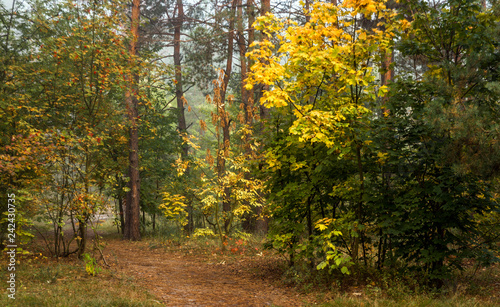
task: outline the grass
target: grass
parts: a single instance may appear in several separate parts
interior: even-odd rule
[[[386,272],[371,272],[371,275],[367,273],[362,277],[350,276],[339,277],[331,283],[329,287],[325,285],[324,278],[318,277],[318,273],[314,276],[305,277],[290,269],[285,272],[283,281],[289,284],[294,284],[297,290],[315,296],[316,306],[431,306],[500,306],[500,264],[478,270],[472,266],[463,272],[459,273],[449,280],[445,284],[439,291],[419,284],[416,280],[418,276],[408,276],[391,275]],[[294,280],[289,276],[296,276]]]
[[[371,306],[375,307],[379,306],[396,307],[404,306],[407,307],[443,307],[447,306],[474,307],[479,307],[498,306],[498,303],[496,304],[492,302],[489,303],[484,301],[473,298],[460,298],[462,297],[437,299],[425,296],[412,296],[405,299],[397,300],[370,298],[354,298],[346,296],[340,296],[326,303],[320,304],[316,304],[313,306],[334,307],[348,307]]]
[[[98,275],[94,277],[88,275],[82,261],[75,259],[53,260],[43,259],[39,262],[34,262],[32,258],[24,258],[18,266],[16,272],[16,300],[9,299],[5,290],[0,297],[0,306],[99,306],[160,306],[156,299],[146,291],[135,286],[134,280],[129,277],[121,276],[110,270],[104,270]],[[3,269],[0,275],[0,280],[7,281],[7,271]]]
[[[104,269],[96,276],[91,276],[86,272],[84,261],[77,259],[75,255],[57,260],[53,258],[42,256],[41,252],[48,256],[47,246],[42,240],[38,240],[27,247],[33,253],[26,256],[17,255],[18,263],[16,267],[16,299],[8,299],[6,287],[1,291],[0,300],[0,306],[51,306],[162,306],[160,302],[146,290],[137,286],[131,277],[121,275],[110,269]],[[112,220],[98,226],[99,233],[106,233],[106,237],[116,237],[116,228],[112,224]],[[0,280],[6,284],[8,275],[6,263],[5,253],[1,254]],[[51,231],[45,224],[38,224],[38,228],[43,231]],[[92,241],[89,239],[89,250],[92,246]]]

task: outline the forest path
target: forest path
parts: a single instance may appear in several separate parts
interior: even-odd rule
[[[167,306],[303,306],[307,301],[306,297],[299,294],[290,289],[286,289],[275,285],[264,277],[261,270],[258,274],[253,274],[243,259],[229,262],[210,262],[207,256],[198,257],[170,251],[161,248],[151,249],[146,242],[130,242],[117,239],[106,240],[107,245],[104,251],[107,259],[119,273],[134,277],[136,283],[147,289]]]

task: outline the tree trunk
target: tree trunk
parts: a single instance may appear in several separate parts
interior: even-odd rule
[[[310,4],[311,0],[305,0],[305,5],[304,3],[306,12],[305,19],[306,23],[310,22]]]
[[[261,5],[261,15],[263,16],[267,14],[265,13],[270,13],[270,0],[262,0]],[[260,116],[261,120],[265,119],[269,117],[269,109],[263,105],[261,103],[260,105]],[[263,30],[261,33],[262,39],[263,41],[268,39],[266,35]],[[262,85],[262,91],[268,91],[270,86],[266,85]],[[263,94],[259,95],[261,97],[262,95]]]
[[[364,191],[364,176],[362,163],[361,156],[361,145],[356,145],[356,157],[359,177],[360,183],[360,196],[355,210],[355,214],[358,225],[362,224],[363,212],[362,202]],[[362,235],[361,231],[356,226],[353,230],[357,232],[357,235],[354,239],[352,250],[352,258],[354,262],[358,262],[360,239]]]
[[[382,63],[381,81],[381,85],[383,86],[387,86],[394,76],[394,70],[390,67],[394,60],[394,55],[392,51],[389,51]],[[389,97],[387,95],[382,98],[382,107],[381,109],[383,113],[383,116],[387,116],[389,115],[389,111],[386,107],[387,102]]]
[[[137,88],[138,75],[129,75],[129,88],[126,94],[126,102],[128,118],[130,123],[129,156],[129,184],[130,190],[127,194],[124,239],[136,241],[141,239],[140,230],[140,187],[138,141],[138,103],[137,99],[134,95]],[[140,0],[133,0],[131,30],[133,37],[130,47],[131,65],[134,68],[136,52],[140,11]]]
[[[250,96],[252,92],[245,88],[245,81],[248,75],[250,64],[245,56],[248,48],[245,42],[243,16],[242,0],[238,0],[237,20],[238,38],[238,44],[241,75],[241,104],[243,113],[244,123],[249,129],[251,127],[253,119],[253,105],[250,101]],[[254,20],[253,3],[249,0],[248,0],[247,4],[248,26],[249,24],[248,44],[250,45],[254,38],[253,37],[254,33],[252,26]],[[254,232],[255,219],[254,214],[252,212],[244,214],[242,225],[243,229],[250,232]],[[243,149],[248,157],[252,157],[252,151],[250,145],[250,134],[245,134]],[[249,172],[244,174],[245,179],[250,180],[250,176]],[[247,201],[245,205],[250,205]]]
[[[183,135],[187,133],[187,126],[185,116],[185,112],[183,94],[183,82],[182,77],[181,58],[180,47],[181,31],[183,23],[184,15],[183,8],[183,4],[182,0],[177,0],[177,15],[174,19],[174,62],[175,70],[176,92],[175,90],[176,97],[178,116],[178,129],[180,134]],[[187,158],[189,148],[187,144],[182,144],[182,156],[183,160]]]
[[[247,77],[247,60],[245,56],[247,49],[244,34],[243,15],[242,0],[238,0],[237,20],[238,44],[240,64],[241,78],[241,97],[244,110],[245,120],[245,124],[250,124],[251,115],[251,111],[249,108],[249,91],[245,87],[245,81]]]
[[[124,234],[125,218],[124,210],[124,206],[125,204],[126,206],[126,201],[124,205],[123,199],[124,201],[124,197],[121,195],[119,195],[118,200],[118,207],[120,220],[119,231],[123,236]]]
[[[232,71],[232,60],[234,49],[234,35],[235,23],[234,18],[236,11],[236,0],[233,0],[231,4],[231,13],[228,34],[228,51],[227,55],[226,68],[224,71],[223,82],[220,94],[220,102],[221,106],[219,114],[223,135],[222,146],[219,150],[218,157],[219,157],[218,172],[218,176],[219,180],[225,176],[226,168],[226,159],[229,153],[230,143],[230,119],[225,107],[226,99],[226,94]],[[231,221],[231,204],[230,200],[231,194],[231,190],[229,186],[225,186],[224,189],[223,201],[222,199],[224,222],[224,230],[226,234],[229,234]]]
[[[255,209],[257,217],[256,224],[256,232],[263,234],[267,232],[268,226],[268,219],[263,216],[263,208],[260,206]],[[261,5],[261,15],[263,16],[270,11],[271,5],[269,0],[262,0]],[[269,117],[269,109],[262,104],[259,106],[260,110],[260,120],[262,121]],[[269,90],[269,86],[267,85],[262,86],[262,90],[265,91]],[[263,40],[267,39],[265,34],[261,33]],[[263,130],[264,124],[261,125],[261,130]]]
[[[174,48],[174,56],[173,54],[175,71],[175,89],[177,107],[178,125],[178,130],[181,137],[187,137],[187,125],[185,117],[184,97],[181,58],[181,32],[184,20],[183,4],[182,0],[177,0],[176,4],[177,12],[177,16],[175,17],[173,22],[174,26],[174,40],[173,44]],[[192,233],[194,229],[193,219],[192,215],[193,211],[191,202],[189,202],[187,210],[188,216],[188,222],[183,229],[188,233]],[[189,146],[185,141],[182,145],[181,158],[184,161],[188,160]],[[189,176],[189,166],[185,172],[185,176]],[[184,195],[189,199],[188,195]]]

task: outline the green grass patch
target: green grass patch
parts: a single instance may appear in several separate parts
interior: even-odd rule
[[[0,297],[0,306],[46,306],[50,307],[61,306],[162,306],[151,294],[141,288],[136,287],[132,278],[119,275],[111,270],[103,270],[98,276],[91,276],[86,272],[83,261],[75,259],[66,259],[58,261],[44,259],[40,262],[23,263],[17,267],[16,274],[16,300],[8,298],[5,286]],[[0,275],[1,281],[7,281],[7,272],[3,267]]]
[[[356,298],[344,296],[335,298],[327,303],[320,304],[316,304],[313,306],[332,307],[351,307],[370,306],[399,307],[403,306],[408,307],[446,307],[450,306],[463,307],[489,307],[498,306],[498,303],[488,302],[474,298],[468,298],[458,297],[437,299],[421,295],[423,296],[410,296],[405,299],[395,300],[392,299]]]

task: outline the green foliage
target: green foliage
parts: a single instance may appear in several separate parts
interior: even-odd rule
[[[498,248],[493,245],[492,229],[498,229],[498,204],[494,178],[498,176],[498,101],[500,97],[495,85],[498,80],[498,19],[492,10],[483,10],[479,1],[452,1],[441,3],[410,1],[400,6],[399,16],[386,8],[383,1],[368,1],[365,7],[355,1],[346,1],[337,7],[322,3],[315,4],[305,25],[280,20],[271,15],[259,18],[258,27],[266,32],[269,39],[257,43],[258,47],[250,55],[256,59],[247,87],[261,83],[271,86],[264,93],[260,103],[277,108],[266,126],[272,138],[266,142],[266,171],[272,223],[268,246],[289,257],[290,264],[307,263],[317,268],[340,268],[342,261],[379,267],[396,267],[418,271],[422,280],[438,287],[454,268],[461,269],[465,259],[472,258],[487,264],[498,261]],[[381,86],[376,76],[384,70],[376,71],[378,63],[385,62],[397,36],[396,70],[399,74],[388,87]],[[366,11],[379,13],[378,27],[370,27]],[[405,66],[413,60],[413,67]]]
[[[208,228],[196,228],[193,234],[194,239],[195,238],[200,237],[214,237],[216,236],[212,229]]]
[[[81,256],[83,256],[83,260],[85,264],[85,269],[88,274],[92,276],[96,276],[97,275],[101,272],[102,268],[99,267],[95,258],[91,256],[87,253],[85,253]]]
[[[172,68],[165,64],[152,65],[154,53],[161,50],[160,34],[149,31],[161,25],[164,12],[173,8],[170,2],[145,1],[144,12],[154,17],[141,26],[141,59],[131,59],[128,47],[132,36],[122,29],[127,22],[126,3],[105,1],[32,1],[17,3],[12,12],[0,3],[0,188],[0,212],[6,212],[6,194],[17,194],[16,238],[28,239],[27,227],[34,215],[53,226],[55,241],[46,240],[53,256],[69,256],[74,239],[81,254],[85,248],[86,228],[94,216],[109,206],[109,195],[121,202],[127,190],[126,164],[129,122],[125,118],[123,99],[132,75],[138,75],[139,90],[133,94],[139,103],[141,210],[170,231],[206,238],[217,236],[224,250],[237,237],[229,247],[234,254],[241,253],[250,236],[240,230],[255,217],[271,219],[266,246],[287,258],[294,274],[303,268],[316,273],[345,278],[363,275],[363,270],[390,269],[411,274],[431,286],[441,286],[454,270],[463,270],[467,259],[474,259],[479,266],[499,262],[500,208],[498,202],[500,182],[500,103],[500,9],[498,1],[492,1],[484,8],[481,0],[407,1],[362,0],[307,3],[305,23],[269,14],[260,17],[247,33],[243,21],[232,15],[241,5],[215,8],[214,25],[195,26],[183,19],[183,31],[190,32],[191,40],[184,45],[183,78],[171,81]],[[193,85],[209,94],[206,107],[197,107],[200,132],[178,136],[176,112],[170,106],[177,82],[185,89]],[[239,71],[228,76],[214,67],[224,63],[230,48],[226,48],[228,36],[235,38],[239,50],[248,49],[244,41],[258,39],[247,51],[252,72]],[[94,257],[84,254],[87,273],[94,276],[101,271]],[[5,240],[5,225],[12,216],[0,217],[0,240]],[[185,12],[202,20],[204,4]],[[224,28],[238,26],[238,35],[226,35]],[[66,236],[64,226],[72,225],[75,235]],[[245,85],[235,77],[248,75]],[[185,108],[192,112],[192,107],[183,96]],[[254,14],[251,6],[245,14]],[[144,227],[149,224],[144,213]]]
[[[365,152],[371,150],[368,129],[373,113],[369,108],[377,102],[378,94],[383,95],[388,90],[378,85],[371,62],[383,60],[391,45],[395,30],[399,25],[392,10],[387,9],[383,1],[369,1],[365,7],[354,1],[347,1],[337,6],[329,3],[315,3],[310,12],[310,21],[303,25],[288,21],[281,21],[271,15],[259,18],[258,28],[268,32],[268,36],[274,40],[261,41],[251,55],[255,60],[247,89],[258,83],[270,85],[270,90],[264,91],[261,102],[267,106],[281,108],[282,112],[270,126],[276,129],[276,139],[269,143],[266,157],[270,179],[269,183],[272,214],[275,226],[271,233],[271,240],[277,243],[280,250],[286,250],[293,264],[295,259],[308,261],[313,268],[317,259],[321,261],[320,267],[324,267],[334,258],[335,262],[331,267],[340,267],[343,258],[334,250],[324,249],[325,241],[339,242],[343,239],[343,252],[356,261],[358,257],[360,242],[366,220],[363,213]],[[350,218],[341,226],[346,228],[345,237],[332,238],[336,230],[326,235],[318,235],[314,227],[317,222],[326,218],[336,219],[339,214]],[[371,19],[374,12],[386,21],[379,24],[385,27],[385,31],[363,28],[361,18]],[[277,48],[277,56],[272,52]]]
[[[460,267],[463,259],[471,257],[477,258],[478,246],[470,241],[479,228],[474,213],[481,214],[496,210],[498,205],[491,193],[491,187],[472,174],[462,174],[454,172],[452,166],[443,162],[444,151],[451,140],[445,135],[438,135],[432,127],[425,122],[426,105],[412,105],[409,113],[410,100],[394,96],[391,100],[395,103],[389,108],[394,116],[383,120],[382,127],[388,131],[398,131],[397,140],[391,132],[385,138],[382,131],[378,134],[380,144],[384,144],[387,157],[384,163],[382,177],[386,179],[381,181],[375,176],[367,187],[371,191],[367,197],[369,211],[366,213],[375,218],[381,236],[378,247],[381,254],[389,251],[385,242],[392,241],[392,252],[386,261],[394,263],[398,259],[404,259],[407,266],[428,272],[430,278],[441,278],[453,267]],[[406,102],[400,106],[405,110],[398,110],[396,104],[401,101]],[[405,89],[410,89],[409,85],[405,83]],[[449,259],[445,267],[444,259]],[[390,175],[390,185],[387,179]]]
[[[187,205],[185,204],[186,200],[185,196],[179,195],[172,195],[166,191],[163,195],[163,203],[158,207],[167,219],[171,219],[183,226],[187,224],[187,215],[185,209]]]
[[[141,154],[141,210],[151,215],[160,214],[162,211],[160,207],[164,203],[164,193],[179,194],[181,182],[177,176],[173,165],[176,155],[180,152],[181,141],[174,125],[176,121],[176,113],[166,109],[171,99],[168,86],[167,90],[163,90],[166,85],[162,82],[156,82],[148,81],[144,91],[148,101],[150,104],[142,107],[140,112],[145,119],[141,121],[139,132],[141,136],[139,143]],[[155,70],[150,70],[147,78],[153,80],[159,76],[168,73],[167,67],[159,67]]]
[[[269,148],[266,157],[267,164],[265,170],[268,177],[267,184],[270,204],[269,211],[272,217],[272,224],[269,235],[269,245],[288,257],[291,263],[305,261],[324,261],[327,250],[322,247],[331,239],[337,241],[330,236],[338,233],[335,227],[342,226],[337,223],[328,223],[328,230],[322,229],[328,218],[336,218],[339,212],[340,198],[331,193],[331,185],[345,178],[351,172],[356,172],[353,164],[348,162],[343,164],[339,163],[337,155],[328,155],[328,148],[321,144],[301,143],[296,136],[286,136],[287,125],[288,121],[284,114],[275,118],[275,125],[281,133],[276,134],[277,140],[268,144]],[[348,252],[343,247],[342,252]]]
[[[384,251],[383,242],[392,241],[392,263],[397,259],[404,259],[408,267],[426,272],[431,280],[443,278],[454,267],[461,268],[463,258],[481,259],[485,265],[498,260],[487,239],[488,231],[482,216],[495,214],[499,207],[490,179],[496,175],[496,152],[499,148],[493,140],[499,132],[496,121],[498,94],[485,88],[489,82],[493,81],[491,71],[496,65],[490,61],[497,51],[496,34],[498,30],[494,25],[494,15],[490,12],[481,12],[480,1],[451,1],[446,5],[430,5],[424,2],[414,1],[409,6],[418,13],[408,34],[403,36],[399,48],[403,56],[417,56],[424,60],[418,64],[433,63],[398,78],[391,86],[388,106],[391,116],[374,120],[375,141],[384,155],[384,160],[380,161],[382,174],[371,179],[370,214],[375,217],[382,236],[379,246]],[[444,43],[439,45],[434,43],[439,36]],[[418,35],[421,39],[415,40],[414,35]]]
[[[339,252],[334,244],[332,244],[333,238],[331,237],[341,236],[342,234],[340,231],[331,229],[330,225],[334,220],[329,218],[325,218],[318,221],[315,226],[321,233],[316,237],[315,244],[322,246],[323,250],[326,253],[325,258],[322,262],[318,264],[316,268],[319,270],[327,268],[331,271],[335,269],[340,269],[341,273],[346,274],[350,274],[348,266],[354,264],[349,256],[346,256]]]

